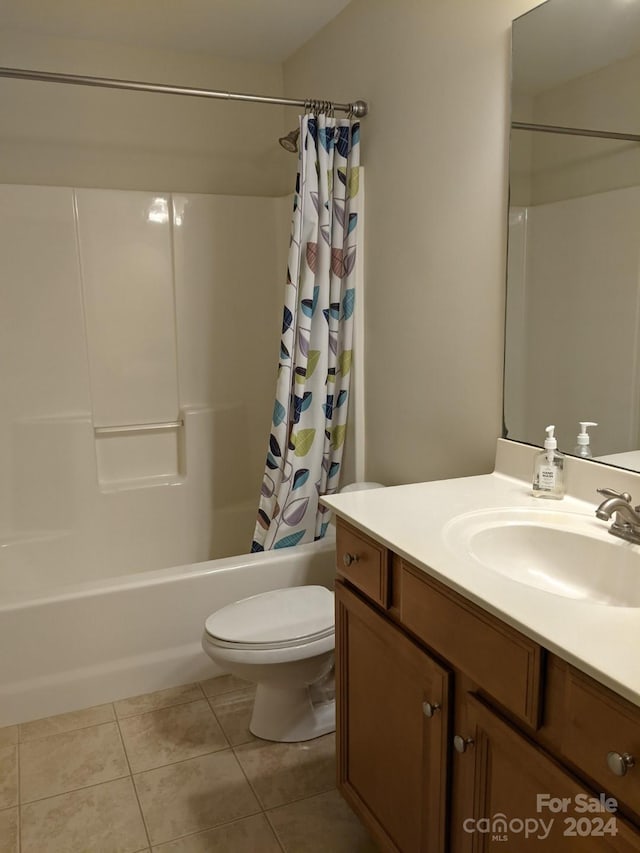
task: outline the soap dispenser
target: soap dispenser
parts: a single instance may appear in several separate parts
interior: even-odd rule
[[[599,425],[594,422],[579,422],[580,427],[580,431],[577,436],[576,443],[573,452],[577,457],[592,459],[592,453],[590,447],[590,438],[588,432],[588,427],[597,426]]]
[[[565,493],[564,472],[564,455],[557,451],[557,441],[554,434],[555,425],[551,425],[546,428],[547,437],[544,442],[544,450],[537,454],[535,458],[532,490],[535,497],[554,499],[562,499]]]

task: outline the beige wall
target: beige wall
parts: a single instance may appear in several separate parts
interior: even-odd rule
[[[0,183],[31,184],[275,196],[291,192],[295,173],[295,158],[288,157],[276,142],[284,128],[284,107],[239,103],[0,79],[0,114],[3,118],[0,134]],[[0,30],[2,65],[74,74],[131,79],[157,83],[276,95],[283,90],[281,63],[231,61],[204,54],[162,50],[98,41],[50,38]]]
[[[482,473],[491,470],[497,436],[501,434],[502,376],[506,237],[509,52],[511,19],[538,3],[524,0],[354,0],[341,15],[285,64],[285,91],[293,96],[302,93],[344,101],[360,97],[368,99],[372,113],[363,121],[362,158],[367,170],[367,223],[365,247],[366,324],[366,422],[367,478],[391,484]]]

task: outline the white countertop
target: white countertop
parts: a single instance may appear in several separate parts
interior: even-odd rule
[[[640,451],[636,450],[595,457],[595,461],[602,462],[636,471],[640,471]]]
[[[635,704],[640,706],[640,607],[607,606],[557,595],[530,587],[508,578],[458,553],[445,542],[442,532],[449,521],[465,513],[486,509],[523,507],[582,514],[589,525],[607,526],[594,517],[597,495],[592,503],[569,496],[557,502],[532,497],[529,483],[500,473],[407,485],[335,495],[321,499],[341,517],[429,574]],[[640,546],[614,540],[620,547],[640,550]]]

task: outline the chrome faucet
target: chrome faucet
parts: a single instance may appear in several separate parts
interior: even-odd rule
[[[598,506],[595,513],[598,518],[607,521],[615,515],[613,522],[609,528],[608,532],[631,543],[640,544],[640,506],[633,507],[631,503],[632,499],[630,494],[625,492],[620,493],[608,488],[601,488],[596,491],[605,497],[604,501]]]

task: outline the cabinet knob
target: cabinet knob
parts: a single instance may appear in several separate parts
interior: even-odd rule
[[[623,777],[622,776],[626,775],[628,769],[632,768],[635,763],[633,756],[628,753],[609,752],[607,756],[607,764],[610,770],[617,776]]]
[[[438,703],[431,703],[426,701],[422,703],[422,707],[424,715],[430,718],[434,716],[435,713],[441,709],[441,705]]]
[[[358,562],[359,558],[357,554],[352,554],[347,552],[343,556],[343,561],[344,565],[348,567],[354,562]]]
[[[464,753],[468,747],[472,746],[474,742],[473,738],[465,738],[459,735],[456,735],[453,740],[453,744],[456,751],[460,753]]]

